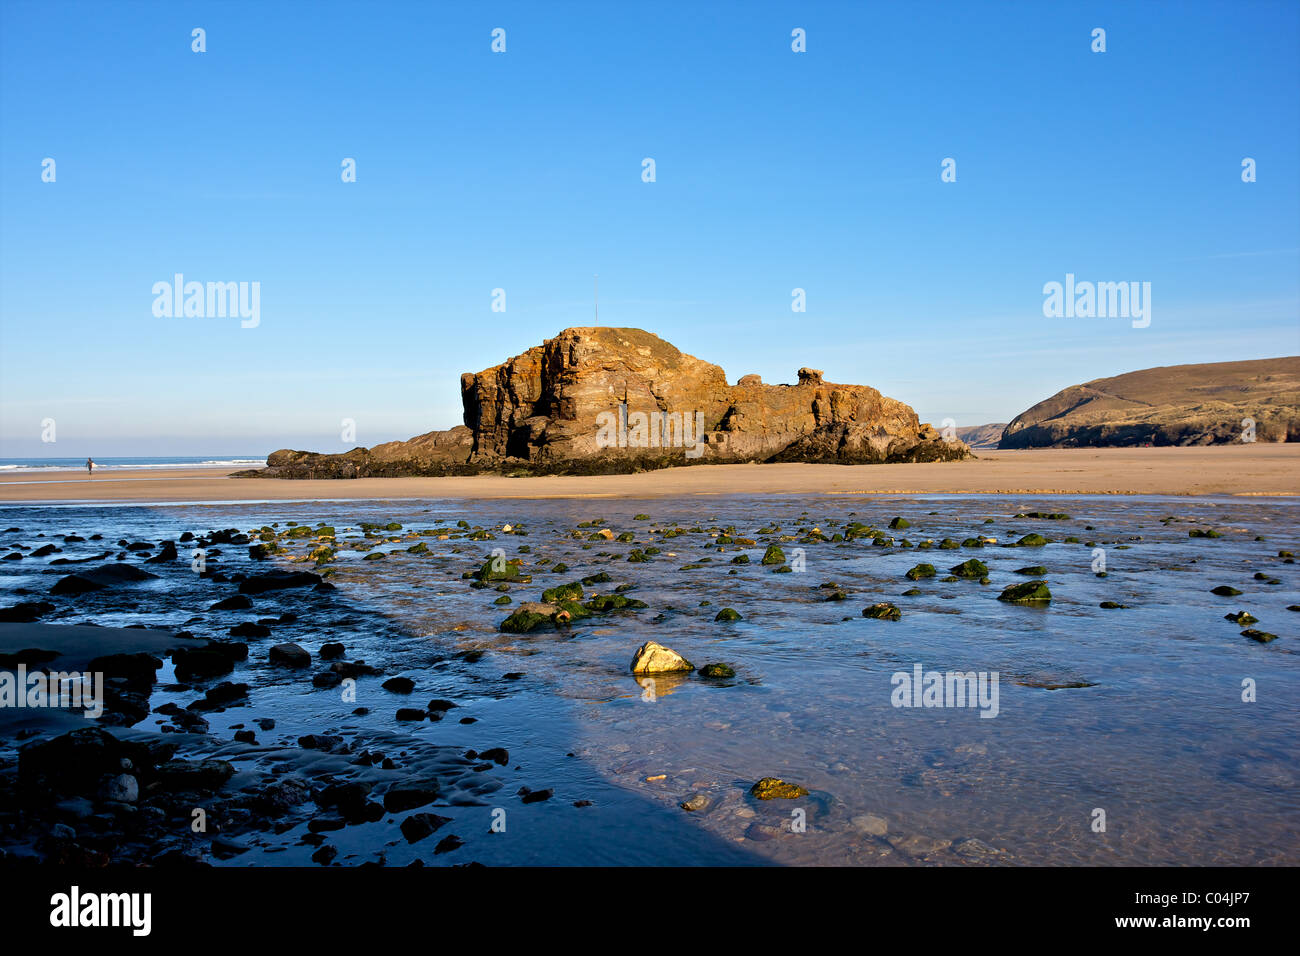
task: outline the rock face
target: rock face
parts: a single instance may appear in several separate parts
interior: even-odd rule
[[[1152,368],[1071,386],[1022,413],[1005,427],[999,448],[1161,445],[1203,445],[1242,442],[1244,418],[1255,420],[1254,440],[1262,442],[1300,442],[1300,357],[1283,358]]]
[[[617,473],[695,463],[800,461],[850,464],[958,459],[970,454],[961,441],[946,442],[907,405],[866,386],[825,383],[820,370],[799,369],[797,385],[766,385],[755,375],[745,375],[730,386],[722,368],[682,352],[664,340],[639,329],[590,327],[568,329],[502,364],[461,378],[464,426],[334,456],[282,449],[269,456],[267,470],[240,473],[244,476],[308,478],[470,474],[487,471],[563,474]]]

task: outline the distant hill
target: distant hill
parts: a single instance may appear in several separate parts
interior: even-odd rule
[[[956,429],[956,434],[959,439],[967,444],[974,450],[988,450],[998,448],[1001,435],[1006,427],[1005,423],[998,423],[973,426],[969,426]]]
[[[1003,449],[1045,447],[1224,444],[1243,441],[1243,418],[1255,421],[1255,440],[1263,442],[1300,441],[1300,356],[1267,359],[1151,368],[1071,386],[1026,410],[1006,426],[998,446]]]

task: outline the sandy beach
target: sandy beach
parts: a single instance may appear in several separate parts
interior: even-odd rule
[[[734,494],[798,494],[809,493],[882,494],[955,493],[1233,495],[1300,495],[1300,444],[1253,444],[1203,447],[996,450],[962,462],[851,466],[811,464],[713,465],[676,468],[631,475],[509,478],[491,475],[457,478],[387,478],[344,480],[233,479],[226,471],[206,469],[106,473],[89,480],[82,472],[13,473],[0,476],[0,502],[112,501],[205,502],[284,500],[442,498],[603,498]]]

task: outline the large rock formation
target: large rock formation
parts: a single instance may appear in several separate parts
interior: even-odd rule
[[[944,441],[935,429],[920,422],[912,408],[867,386],[825,383],[820,371],[800,368],[796,385],[765,385],[753,374],[729,386],[722,368],[703,361],[640,329],[571,328],[496,367],[461,377],[465,425],[336,456],[284,450],[269,455],[267,470],[242,474],[291,478],[467,474],[485,471],[529,473],[613,473],[697,463],[794,461],[865,463],[958,459],[970,454],[965,443]]]
[[[1254,421],[1254,440],[1264,442],[1300,441],[1300,357],[1151,368],[1072,386],[1033,406],[1006,425],[999,448],[1160,445],[1202,445],[1241,442],[1250,433],[1242,420]]]

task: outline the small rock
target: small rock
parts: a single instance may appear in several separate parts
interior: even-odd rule
[[[761,779],[750,788],[750,794],[760,800],[781,799],[792,799],[808,795],[808,791],[799,785],[788,783],[778,778],[766,777]]]
[[[852,817],[851,823],[857,830],[868,835],[880,837],[884,836],[888,830],[887,820],[871,813]]]
[[[294,667],[304,667],[309,665],[311,661],[311,656],[306,650],[294,643],[282,643],[271,647],[269,653],[269,659],[271,663]]]

